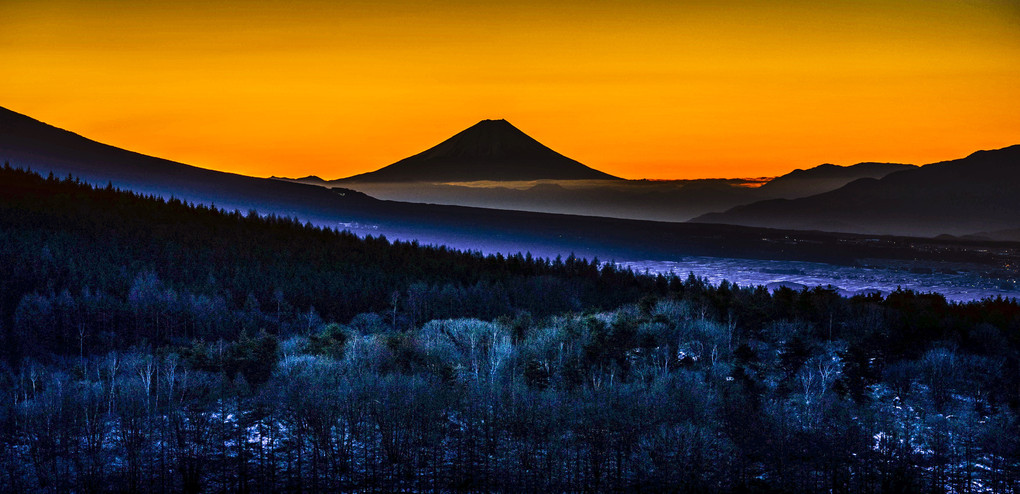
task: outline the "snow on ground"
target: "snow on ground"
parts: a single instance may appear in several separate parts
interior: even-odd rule
[[[834,286],[844,295],[853,295],[870,291],[878,291],[885,295],[900,287],[920,292],[934,292],[942,294],[950,301],[971,301],[989,297],[1020,298],[1020,285],[996,279],[984,278],[975,273],[960,272],[954,273],[922,273],[887,268],[844,266],[810,262],[739,259],[690,256],[673,261],[638,261],[618,262],[619,266],[642,272],[667,274],[671,272],[683,276],[690,272],[716,285],[724,279],[742,286],[770,285],[773,289],[783,285],[796,289],[801,287]]]

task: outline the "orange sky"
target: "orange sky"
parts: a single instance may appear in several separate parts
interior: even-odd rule
[[[102,142],[195,165],[260,176],[313,174],[335,178],[373,170],[425,149],[484,118],[504,118],[553,149],[593,167],[627,178],[683,178],[769,176],[826,162],[893,161],[923,164],[1020,142],[1020,4],[1012,0],[936,1],[696,1],[684,2],[566,1],[551,7],[544,2],[382,1],[339,2],[322,0],[235,2],[184,0],[169,2],[41,0],[0,0],[0,105]]]

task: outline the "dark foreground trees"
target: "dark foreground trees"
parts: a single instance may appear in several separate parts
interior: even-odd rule
[[[247,349],[272,346],[269,334],[194,348],[135,349],[80,358],[71,356],[43,364],[29,359],[4,370],[2,485],[9,491],[132,490],[171,492],[371,491],[748,492],[1014,492],[1020,481],[1020,435],[1015,404],[1004,398],[1017,391],[1015,374],[1009,390],[993,382],[1007,360],[945,347],[943,341],[914,357],[889,355],[863,397],[853,397],[848,381],[862,378],[849,362],[853,342],[800,335],[806,343],[789,344],[796,327],[786,324],[758,336],[738,336],[732,352],[726,344],[727,324],[693,316],[687,301],[666,299],[644,312],[635,305],[608,312],[547,318],[527,327],[524,338],[512,338],[512,324],[471,319],[435,320],[408,332],[362,332],[336,325],[313,337],[290,337],[264,358],[273,369],[266,381],[254,384],[243,371],[230,372]],[[603,340],[598,330],[634,326],[632,340],[609,343],[611,352],[592,352],[591,343]],[[319,340],[344,331],[342,351],[322,352]],[[937,388],[930,379],[954,373]]]

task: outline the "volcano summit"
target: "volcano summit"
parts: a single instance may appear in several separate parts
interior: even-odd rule
[[[505,120],[483,120],[424,152],[412,156],[375,171],[346,178],[341,182],[457,182],[480,181],[581,180],[615,180],[619,178],[586,166],[556,152],[532,138]]]

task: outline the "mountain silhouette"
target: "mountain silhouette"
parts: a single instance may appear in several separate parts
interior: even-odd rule
[[[509,253],[527,251],[540,256],[574,255],[607,259],[675,259],[679,256],[705,256],[797,260],[848,263],[860,258],[955,260],[968,263],[975,258],[973,246],[980,244],[960,238],[942,241],[937,245],[950,245],[950,249],[920,247],[892,238],[877,242],[869,236],[752,228],[728,225],[662,222],[400,202],[377,199],[356,191],[239,175],[204,169],[136,153],[102,144],[0,107],[0,160],[45,174],[72,175],[100,187],[110,183],[119,188],[223,208],[293,217],[326,227],[350,229],[356,233],[445,245],[467,250]],[[1007,189],[1015,189],[1015,181],[1001,185]]]
[[[206,169],[129,151],[97,142],[4,108],[0,107],[0,163],[7,162],[16,167],[26,167],[43,174],[52,173],[59,177],[73,176],[91,184],[104,186],[108,184],[141,193],[176,198],[198,203],[213,204],[222,208],[247,210],[253,208],[279,214],[318,218],[337,209],[336,194],[323,187],[258,178]]]
[[[855,180],[862,178],[881,178],[891,173],[917,167],[915,165],[888,163],[878,163],[869,162],[846,166],[840,166],[828,163],[816,166],[809,169],[797,169],[787,174],[777,177],[762,185],[759,189],[761,195],[768,198],[776,198],[793,199],[817,194],[837,189]]]
[[[863,178],[833,191],[793,200],[769,200],[736,207],[722,213],[711,213],[696,218],[691,222],[727,224],[787,229],[924,236],[944,234],[958,235],[1014,229],[1020,225],[1020,144],[1001,149],[976,152],[962,159],[936,163],[892,173],[880,179]]]
[[[724,211],[733,207],[769,199],[783,198],[790,199],[808,196],[836,189],[859,178],[879,178],[893,172],[916,166],[885,163],[862,163],[846,167],[829,164],[820,165],[806,170],[799,169],[771,180],[759,187],[747,186],[747,181],[737,179],[661,180],[585,180],[490,182],[469,184],[410,182],[334,181],[325,183],[307,178],[287,180],[323,186],[338,185],[362,191],[373,197],[401,201],[594,216],[676,222],[687,221],[704,214]]]
[[[273,176],[269,177],[270,179],[281,180],[300,183],[304,183],[314,185],[318,185],[323,186],[328,184],[328,181],[319,177],[315,175],[311,175],[303,177],[297,178],[281,177]]]
[[[315,176],[300,178],[273,178],[326,187],[340,186],[361,191],[377,198],[409,202],[468,206],[499,209],[660,221],[683,222],[707,213],[726,211],[733,207],[769,199],[804,197],[834,190],[859,178],[880,178],[890,173],[916,166],[887,163],[862,163],[850,166],[824,164],[804,170],[798,169],[770,180],[759,187],[749,186],[748,180],[736,179],[659,180],[577,180],[479,181],[470,184],[410,181],[379,181],[348,179],[325,181]]]
[[[586,166],[554,151],[529,136],[505,120],[483,120],[426,151],[404,159],[376,171],[353,176],[334,182],[435,182],[504,181],[605,179],[614,180],[619,178]]]

